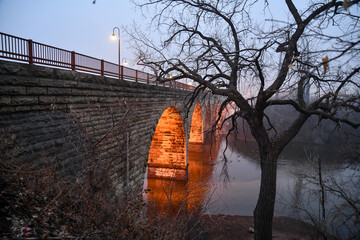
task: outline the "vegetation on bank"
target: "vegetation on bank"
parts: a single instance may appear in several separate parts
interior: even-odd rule
[[[40,167],[29,164],[25,164],[21,166],[16,166],[1,160],[0,165],[0,235],[5,239],[28,237],[34,237],[44,239],[58,237],[64,238],[107,239],[184,239],[189,235],[188,225],[196,225],[194,218],[190,217],[171,217],[165,218],[160,215],[152,214],[152,218],[145,218],[144,205],[141,197],[128,198],[124,197],[120,199],[113,196],[114,188],[109,181],[106,181],[106,172],[99,173],[92,181],[81,179],[71,180],[64,176],[52,165]]]

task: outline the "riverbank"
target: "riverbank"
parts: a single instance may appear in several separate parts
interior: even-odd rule
[[[207,234],[206,239],[213,240],[252,240],[254,237],[254,233],[249,232],[249,228],[253,226],[253,216],[243,216],[221,215],[204,215],[203,217],[204,229]],[[319,237],[315,227],[310,224],[304,222],[293,218],[281,216],[275,216],[273,223],[273,239],[280,240],[307,240],[318,239]]]

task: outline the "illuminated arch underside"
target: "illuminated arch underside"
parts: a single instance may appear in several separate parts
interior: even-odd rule
[[[192,117],[190,133],[189,146],[189,151],[202,152],[203,150],[202,146],[204,141],[203,136],[203,124],[202,111],[199,103],[195,105],[194,111]]]
[[[185,180],[186,159],[185,142],[185,135],[183,122],[178,110],[174,107],[170,107],[165,110],[158,122],[151,144],[148,161],[148,178],[161,178],[181,180]]]

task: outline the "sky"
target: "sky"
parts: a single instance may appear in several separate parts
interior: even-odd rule
[[[144,18],[140,10],[135,7],[131,0],[96,0],[95,5],[92,0],[0,0],[0,32],[2,32],[38,42],[76,52],[115,63],[118,63],[118,50],[117,41],[111,40],[110,37],[114,27],[131,27],[134,23],[143,27],[142,29],[148,30],[145,26],[150,20]],[[136,62],[134,50],[130,48],[132,40],[127,35],[125,31],[121,31],[121,62],[125,58],[129,64],[128,67],[136,68]],[[278,9],[284,6],[284,2],[280,0],[281,4],[272,4],[272,11],[277,18],[284,15],[282,10]],[[301,6],[304,0],[296,0],[296,4]],[[153,39],[158,38],[157,33],[150,33]]]
[[[57,47],[69,50],[116,63],[118,62],[118,43],[110,38],[114,27],[131,26],[134,22],[138,24],[142,22],[143,18],[141,13],[130,0],[97,0],[94,5],[92,0],[0,0],[0,32],[1,32]],[[133,52],[130,48],[129,38],[123,30],[121,33],[121,59],[126,58],[130,67],[135,67],[130,60],[135,58]]]
[[[118,54],[117,41],[111,40],[110,37],[114,27],[130,27],[135,23],[143,26],[149,22],[149,19],[144,19],[140,10],[135,7],[131,0],[96,0],[95,5],[92,0],[0,0],[0,32],[2,32],[49,45],[80,53],[113,62],[118,64]],[[130,47],[131,41],[124,30],[121,33],[121,59],[126,58],[129,63],[129,67],[135,67],[135,56],[133,51]]]

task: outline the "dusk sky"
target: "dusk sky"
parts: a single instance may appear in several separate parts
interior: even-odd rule
[[[135,23],[142,27],[143,31],[149,30],[145,26],[149,21],[149,19],[144,19],[140,10],[135,7],[131,0],[96,0],[96,4],[92,4],[93,0],[0,0],[0,32],[2,32],[49,45],[73,51],[112,62],[118,63],[118,52],[117,41],[111,40],[110,36],[114,27],[126,27],[130,28]],[[126,58],[129,63],[128,67],[135,67],[135,60],[134,52],[130,47],[131,40],[124,30],[121,33],[121,59]],[[283,1],[281,4],[271,5],[271,12],[278,18],[287,15],[284,10],[278,10],[285,6]],[[261,8],[259,12],[262,15],[263,2],[260,3]],[[298,6],[304,3],[301,1],[295,1]],[[255,19],[263,19],[264,16],[259,17]],[[152,35],[153,38],[157,38],[157,35]]]
[[[87,55],[117,63],[118,59],[117,41],[111,40],[110,37],[114,27],[131,26],[134,21],[138,23],[142,20],[141,12],[137,10],[131,0],[97,0],[95,5],[92,0],[0,0],[0,32],[6,33],[64,49],[71,50]],[[121,59],[126,58],[129,62],[129,59],[134,58],[125,32],[121,32]]]

